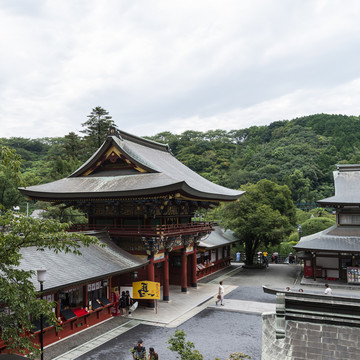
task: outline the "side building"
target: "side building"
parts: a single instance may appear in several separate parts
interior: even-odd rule
[[[300,256],[304,261],[304,277],[313,279],[322,278],[329,280],[334,280],[352,283],[360,283],[360,262],[360,193],[359,189],[360,179],[360,165],[338,165],[337,169],[334,173],[335,195],[329,198],[324,199],[317,202],[320,206],[332,208],[336,210],[336,225],[318,233],[303,237],[294,248],[298,251]]]

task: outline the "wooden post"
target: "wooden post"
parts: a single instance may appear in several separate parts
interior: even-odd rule
[[[312,257],[313,273],[313,280],[316,281],[316,253],[314,252],[312,253]]]
[[[168,251],[165,251],[164,264],[164,273],[163,292],[163,301],[169,301],[169,255]]]
[[[151,253],[148,257],[149,261],[150,261],[147,267],[147,270],[148,280],[153,282],[155,281],[155,277],[154,260],[154,253],[152,250]],[[155,308],[155,304],[154,300],[148,300],[148,307],[151,308]]]
[[[183,292],[187,292],[187,260],[186,247],[184,247],[183,251],[182,249],[181,267],[181,291]]]
[[[196,245],[194,245],[194,252],[192,256],[192,282],[191,286],[195,288],[197,288],[197,260]]]

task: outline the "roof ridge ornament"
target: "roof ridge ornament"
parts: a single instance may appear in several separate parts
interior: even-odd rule
[[[108,138],[110,136],[115,136],[119,138],[120,140],[124,140],[123,139],[120,132],[116,127],[112,126],[109,128],[108,135],[107,134]]]

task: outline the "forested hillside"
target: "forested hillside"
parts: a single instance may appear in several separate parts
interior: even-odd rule
[[[319,114],[290,120],[276,121],[267,126],[255,126],[245,129],[236,129],[231,131],[215,130],[205,132],[187,131],[179,135],[167,131],[148,138],[163,143],[168,143],[175,157],[198,173],[212,181],[231,188],[239,188],[242,184],[255,183],[262,179],[268,179],[282,185],[286,184],[290,189],[295,203],[309,203],[333,195],[333,183],[332,172],[338,163],[360,163],[360,118],[355,116]],[[15,149],[23,157],[22,172],[27,186],[52,181],[67,176],[92,154],[95,140],[91,138],[89,121],[82,125],[88,127],[82,132],[88,135],[82,137],[72,132],[64,137],[31,139],[19,138],[0,138],[1,143]],[[17,205],[21,200],[5,170],[0,170],[0,202],[9,207]]]
[[[255,183],[264,178],[282,184],[289,185],[295,203],[306,203],[315,201],[333,194],[333,181],[332,172],[336,169],[335,165],[342,163],[360,163],[360,117],[350,116],[319,114],[290,120],[273,122],[268,126],[254,126],[247,129],[234,130],[227,132],[222,130],[210,131],[204,133],[191,131],[187,131],[180,135],[176,135],[166,132],[156,135],[151,139],[169,144],[175,156],[187,165],[205,177],[222,185],[233,188],[237,188],[246,183]]]

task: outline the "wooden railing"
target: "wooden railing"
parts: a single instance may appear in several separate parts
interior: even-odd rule
[[[169,225],[117,225],[73,224],[69,231],[73,232],[80,231],[99,231],[103,230],[108,231],[110,235],[115,236],[134,237],[132,236],[141,237],[154,237],[165,236],[172,237],[182,235],[195,235],[198,233],[213,231],[212,222],[192,222],[192,223]]]

